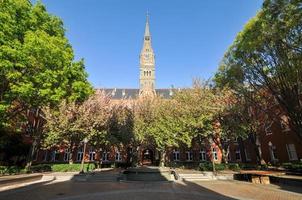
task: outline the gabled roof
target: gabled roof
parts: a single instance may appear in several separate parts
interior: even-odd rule
[[[96,90],[100,90],[104,91],[107,95],[111,96],[112,99],[116,99],[120,100],[125,99],[135,99],[139,97],[139,89],[120,88],[100,88]],[[165,99],[169,99],[174,93],[174,89],[155,89],[157,96],[161,97]]]

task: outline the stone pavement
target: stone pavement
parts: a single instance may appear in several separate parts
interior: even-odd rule
[[[88,200],[97,200],[101,199],[108,200],[120,200],[129,199],[133,200],[140,199],[152,200],[187,199],[209,200],[213,199],[224,200],[232,200],[237,199],[248,200],[252,199],[267,200],[280,200],[285,199],[298,200],[302,200],[302,188],[290,188],[293,192],[286,191],[284,188],[270,185],[256,185],[249,183],[234,181],[211,181],[189,182],[133,182],[86,182],[64,181],[53,181],[49,183],[36,183],[32,185],[6,191],[0,193],[0,200],[41,200],[45,199],[58,200],[79,200],[83,199]]]

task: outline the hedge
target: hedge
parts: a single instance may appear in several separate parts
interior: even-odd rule
[[[47,172],[79,172],[80,170],[81,164],[39,164],[35,165],[32,165],[29,171],[27,171],[23,168],[16,166],[0,166],[0,175],[9,175],[25,173]],[[91,171],[95,168],[95,165],[93,164],[84,164],[84,172]]]
[[[287,170],[290,171],[295,172],[302,173],[302,162],[298,162],[296,163],[283,163],[282,166],[283,167]]]
[[[33,172],[45,172],[49,171],[56,172],[76,172],[80,171],[81,166],[82,165],[77,163],[75,164],[42,164],[34,165],[32,166],[30,171]],[[84,171],[92,171],[95,167],[95,165],[93,164],[84,164]]]
[[[27,172],[24,170],[26,169],[16,166],[0,166],[0,175],[8,175],[19,174]]]

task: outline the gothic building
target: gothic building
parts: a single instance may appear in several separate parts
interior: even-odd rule
[[[139,70],[139,89],[119,88],[115,88],[101,89],[99,90],[104,90],[106,94],[110,95],[112,99],[116,100],[129,99],[134,99],[138,98],[142,96],[153,96],[157,95],[163,98],[170,98],[173,94],[172,89],[156,89],[155,78],[155,56],[154,51],[152,47],[152,39],[150,29],[149,21],[149,17],[147,14],[147,18],[146,22],[144,35],[143,40],[143,46],[139,58],[140,69]]]
[[[168,100],[173,94],[174,89],[156,89],[155,76],[155,55],[152,46],[152,40],[149,23],[149,16],[147,16],[143,41],[143,46],[140,53],[139,62],[140,66],[139,71],[139,89],[120,88],[100,89],[110,96],[112,100],[120,101],[130,99],[135,99],[146,96],[159,96]],[[259,137],[261,140],[259,144],[262,150],[265,161],[270,163],[296,161],[302,158],[302,148],[295,135],[289,128],[284,127],[277,122],[271,122],[268,127],[263,128],[259,127]],[[167,149],[166,159],[171,165],[175,164],[197,164],[201,162],[214,160],[216,162],[221,162],[222,156],[220,149],[212,142],[208,141],[200,141],[195,138],[192,143],[192,147],[189,149],[185,147],[181,148],[173,148]],[[118,149],[114,148],[105,150],[105,149],[96,151],[93,147],[88,147],[85,154],[82,146],[78,146],[73,156],[74,162],[80,162],[84,156],[86,161],[93,162],[96,160],[102,160],[103,164],[110,165],[114,163],[120,164],[128,162],[129,149]],[[240,138],[230,146],[228,158],[229,162],[233,162],[256,163],[255,146],[248,140],[241,141]],[[59,149],[40,150],[34,157],[34,162],[38,163],[59,162],[68,162],[71,151],[63,147]],[[159,154],[152,145],[142,145],[138,157],[141,164],[148,162],[155,165],[159,159]]]

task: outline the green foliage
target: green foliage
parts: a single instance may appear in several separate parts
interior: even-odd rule
[[[0,175],[10,175],[26,173],[31,172],[31,173],[44,172],[79,172],[80,170],[81,164],[75,163],[77,164],[40,164],[31,166],[30,171],[26,171],[24,168],[16,166],[0,166]],[[84,163],[84,171],[86,172],[91,171],[95,169],[95,165],[90,163],[86,163],[85,165]]]
[[[2,163],[6,165],[20,165],[24,164],[24,159],[29,149],[29,144],[24,143],[24,139],[20,133],[13,133],[1,132],[0,130],[0,152],[5,152],[1,158],[1,163]]]
[[[31,168],[31,172],[46,172],[50,171],[55,172],[79,172],[80,170],[81,164],[77,163],[75,164],[45,164],[33,165]],[[84,171],[91,171],[93,170],[95,166],[96,165],[88,163],[84,164]]]
[[[241,168],[241,166],[237,163],[228,163],[227,166],[228,169],[235,171],[239,171]]]
[[[23,168],[16,166],[0,166],[0,175],[12,175],[16,174],[25,173],[25,172],[24,168]]]
[[[51,165],[47,164],[37,164],[39,165],[35,165],[31,166],[30,171],[31,173],[44,172],[48,172],[52,171],[52,169]]]
[[[51,167],[51,171],[56,172],[79,172],[80,170],[80,168],[81,164],[54,164],[50,165]],[[92,171],[94,169],[95,165],[93,164],[85,164],[84,167],[84,171]]]
[[[289,171],[302,173],[302,163],[300,162],[296,162],[298,163],[283,163],[282,166],[283,167],[287,170]]]
[[[88,82],[83,61],[77,62],[73,62],[74,56],[72,48],[65,36],[65,32],[62,21],[58,18],[49,14],[44,6],[40,1],[33,6],[28,0],[5,0],[0,2],[0,76],[1,80],[0,85],[0,125],[7,126],[8,120],[13,118],[19,114],[26,115],[26,111],[33,108],[38,109],[45,105],[55,105],[63,99],[68,99],[71,101],[83,101],[92,91],[91,85]]]
[[[213,167],[212,163],[208,162],[203,162],[199,164],[199,170],[202,171],[213,171]]]
[[[302,83],[301,79],[302,75],[302,52],[301,48],[302,42],[301,32],[302,28],[302,13],[301,2],[296,0],[265,0],[262,9],[246,24],[244,28],[237,36],[235,41],[225,54],[215,78],[216,86],[221,87],[228,86],[235,90],[239,97],[246,96],[247,91],[252,91],[255,95],[268,102],[271,100],[270,96],[276,99],[289,118],[291,127],[301,139],[302,127],[301,123],[302,115],[302,106],[300,102]],[[249,99],[254,101],[254,105],[260,102],[255,99]]]

